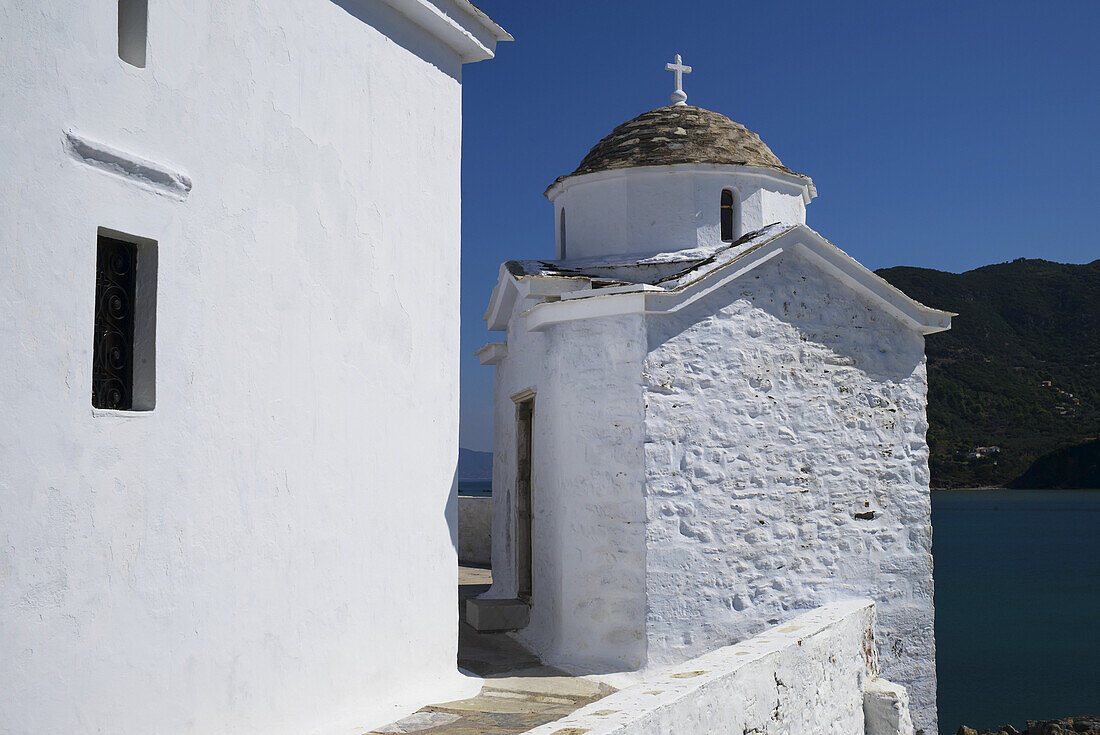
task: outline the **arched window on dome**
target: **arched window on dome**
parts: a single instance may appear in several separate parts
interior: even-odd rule
[[[735,239],[735,217],[736,211],[734,193],[729,189],[724,189],[721,194],[720,205],[720,217],[721,239],[724,242],[733,242]]]
[[[563,206],[560,212],[559,232],[560,252],[559,259],[567,259],[566,229],[566,212]]]

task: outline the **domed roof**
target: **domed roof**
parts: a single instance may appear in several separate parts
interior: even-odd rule
[[[691,105],[669,105],[646,112],[620,125],[593,147],[569,177],[609,170],[648,166],[693,163],[727,164],[762,166],[793,174],[755,133],[721,114]]]

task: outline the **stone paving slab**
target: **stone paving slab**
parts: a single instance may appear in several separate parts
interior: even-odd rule
[[[573,676],[548,666],[504,633],[479,633],[462,620],[459,633],[459,667],[485,678],[482,690],[473,698],[427,706],[410,716],[384,727],[371,731],[371,735],[414,733],[418,735],[515,735],[556,720],[615,691],[610,685]],[[459,567],[460,610],[466,599],[485,591],[491,583],[491,571],[473,567]]]

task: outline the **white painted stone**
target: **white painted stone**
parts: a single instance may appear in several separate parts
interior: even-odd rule
[[[494,462],[493,587],[488,597],[516,596],[514,492],[516,466],[515,411],[511,396],[532,386],[528,379],[538,375],[534,406],[533,503],[535,544],[531,623],[519,636],[549,663],[564,664],[581,661],[596,669],[636,668],[644,663],[643,608],[644,507],[641,502],[643,454],[641,371],[645,353],[644,323],[640,317],[599,319],[565,325],[544,334],[525,331],[521,321],[509,333],[509,354],[500,365],[495,382],[497,439]]]
[[[459,496],[457,502],[458,536],[458,558],[460,563],[487,565],[491,563],[491,532],[492,502],[491,497],[477,497]]]
[[[760,268],[748,279],[696,302],[688,310],[649,319],[649,352],[646,363],[647,619],[648,656],[651,662],[670,663],[752,635],[797,610],[853,595],[872,596],[879,606],[879,643],[885,675],[908,686],[929,733],[934,731],[935,684],[930,515],[924,409],[926,386],[923,339],[802,258],[784,253]]]
[[[908,693],[903,687],[883,679],[873,679],[864,686],[864,703],[865,729],[867,735],[913,735],[915,730],[910,713]]]
[[[720,648],[679,665],[647,673],[642,680],[554,722],[529,730],[530,735],[553,735],[564,732],[582,732],[591,735],[665,735],[669,733],[791,735],[859,735],[886,732],[865,728],[863,705],[867,688],[879,689],[874,651],[874,606],[869,600],[854,600],[820,607],[735,645]]]
[[[4,310],[0,433],[0,734],[81,732],[130,734],[362,732],[428,700],[455,698],[478,688],[455,672],[457,615],[454,471],[457,462],[461,63],[478,57],[467,35],[491,45],[503,37],[465,0],[374,3],[292,0],[150,3],[147,64],[142,70],[117,58],[115,3],[1,1],[0,124],[7,140],[0,153],[0,304]],[[155,408],[141,412],[93,411],[90,402],[97,232],[100,226],[158,243]],[[454,26],[450,32],[409,19],[432,8]]]

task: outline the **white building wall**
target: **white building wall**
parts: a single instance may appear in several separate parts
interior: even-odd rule
[[[457,695],[454,472],[457,458],[458,395],[460,66],[456,55],[381,4],[295,0],[150,3],[148,68],[134,69],[117,58],[115,3],[0,2],[0,128],[6,137],[0,152],[0,302],[4,310],[0,433],[0,733],[305,733],[368,726],[393,719],[391,705]],[[97,227],[159,241],[155,411],[141,413],[93,412],[90,402]],[[74,160],[61,143],[69,129],[187,175],[194,186],[183,198]]]
[[[509,599],[517,597],[518,583],[516,570],[515,519],[517,463],[516,406],[512,397],[522,392],[534,391],[536,397],[533,424],[534,461],[541,460],[543,443],[538,437],[543,428],[542,408],[545,401],[540,400],[546,351],[544,333],[527,331],[525,320],[519,315],[539,301],[530,299],[518,299],[509,321],[506,335],[507,355],[494,369],[494,444],[492,496],[492,553],[493,585],[483,597]],[[532,467],[533,477],[538,468]]]
[[[548,194],[554,203],[558,258],[562,258],[561,213],[565,210],[567,253],[569,259],[617,254],[645,254],[721,244],[720,205],[722,189],[731,189],[737,204],[734,238],[777,222],[806,224],[806,201],[812,194],[810,180],[760,167],[705,164],[681,164],[600,172],[569,178],[551,188]]]
[[[512,396],[521,391],[534,390],[532,498],[534,548],[530,624],[516,635],[548,663],[592,671],[619,671],[644,665],[644,593],[643,416],[641,372],[647,346],[642,315],[587,320],[557,325],[543,332],[527,332],[524,317],[514,317],[508,331],[508,357],[497,367],[494,478],[493,559],[494,585],[486,597],[516,597],[515,540],[516,421]],[[517,304],[517,314],[534,303]]]
[[[910,689],[917,726],[930,735],[936,732],[931,537],[925,414],[926,378],[922,337],[888,317],[807,261],[789,252],[679,312],[649,316],[649,354],[646,364],[647,637],[650,664],[677,662],[752,635],[803,610],[839,599],[868,595],[879,605],[879,647],[884,675]]]
[[[645,661],[644,618],[645,511],[643,497],[644,433],[641,372],[646,352],[646,331],[641,314],[562,323],[546,330],[547,347],[541,409],[542,424],[536,438],[537,479],[534,488],[536,560],[531,624],[519,637],[530,641],[549,663],[592,671],[618,671],[640,667]],[[538,581],[545,572],[548,584]]]

